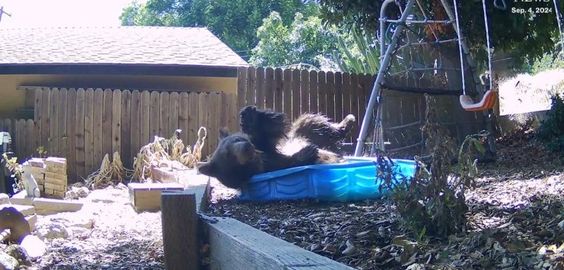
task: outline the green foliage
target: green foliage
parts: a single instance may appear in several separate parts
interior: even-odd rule
[[[37,147],[36,151],[38,154],[40,158],[42,158],[46,157],[47,153],[47,151],[45,147],[44,146],[40,146],[38,147]]]
[[[337,44],[338,50],[334,52],[333,59],[338,65],[341,71],[350,73],[361,74],[377,74],[380,63],[380,52],[376,37],[375,37],[364,32],[358,28],[354,28],[349,34],[342,34],[337,36]]]
[[[448,135],[445,129],[434,121],[435,115],[431,98],[427,96],[427,121],[423,129],[426,139],[426,145],[430,148],[431,157],[427,164],[416,158],[419,164],[416,176],[408,181],[404,179],[398,181],[391,176],[393,164],[390,159],[379,157],[378,162],[379,177],[384,180],[384,187],[392,190],[391,196],[405,224],[419,240],[427,236],[442,238],[452,234],[464,231],[466,227],[466,220],[465,215],[468,209],[465,202],[464,191],[473,185],[473,180],[477,173],[475,154],[485,152],[480,139],[485,139],[485,134],[468,136],[462,144],[457,153],[455,145]],[[452,160],[458,156],[458,165],[452,165]]]
[[[120,18],[123,25],[142,25],[206,27],[232,48],[245,56],[257,43],[256,31],[262,23],[263,18],[267,17],[272,11],[277,11],[284,22],[289,23],[297,10],[307,14],[314,11],[311,3],[305,3],[299,0],[261,0],[148,0],[145,4],[133,3],[124,10]]]
[[[537,60],[533,63],[528,71],[531,73],[535,74],[543,71],[555,69],[564,68],[564,55],[560,56],[549,54],[545,54],[543,57]]]
[[[323,60],[327,58],[331,51],[335,50],[336,38],[336,28],[322,26],[320,18],[316,16],[305,17],[300,12],[296,13],[294,20],[291,24],[285,24],[281,16],[276,12],[272,12],[268,17],[263,20],[263,24],[257,29],[257,36],[259,39],[258,45],[252,50],[251,63],[258,66],[286,66],[296,64],[306,64],[321,68]]]
[[[11,177],[14,177],[16,181],[16,186],[19,190],[23,190],[23,183],[22,179],[23,173],[23,167],[17,161],[17,157],[15,157],[9,158],[5,152],[1,155],[5,162],[6,166],[7,169],[12,173]]]
[[[558,35],[558,30],[552,1],[544,2],[533,5],[524,1],[505,1],[508,6],[507,10],[500,10],[493,7],[493,1],[486,1],[492,46],[498,51],[510,52],[515,59],[522,61],[541,58],[544,53],[552,49],[555,44],[554,40]],[[347,28],[353,25],[364,29],[368,32],[375,33],[378,27],[378,20],[382,1],[362,0],[320,0],[322,18],[327,22],[336,24],[343,28]],[[485,45],[485,32],[481,1],[458,1],[462,29],[472,51],[476,55],[482,60],[486,58]],[[512,13],[511,8],[523,8],[527,10],[531,7],[547,7],[553,9],[553,13],[541,14],[518,14]],[[428,11],[440,5],[440,0],[423,0],[422,3]],[[564,1],[559,1],[560,11],[564,10]],[[393,8],[387,16],[396,18],[398,14],[393,14]]]
[[[564,157],[564,100],[558,94],[551,97],[552,103],[552,108],[548,111],[546,119],[542,122],[537,132],[538,137],[541,141],[545,143],[549,150],[557,152]]]

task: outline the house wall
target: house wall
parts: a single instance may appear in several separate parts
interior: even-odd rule
[[[178,76],[164,76],[106,75],[17,75],[0,75],[0,118],[18,117],[17,110],[26,107],[26,90],[17,90],[21,86],[39,86],[73,88],[99,88],[153,90],[196,91],[220,91],[228,93],[236,93],[237,83],[237,78],[223,77],[200,77]],[[32,106],[32,104],[27,104],[27,106]]]

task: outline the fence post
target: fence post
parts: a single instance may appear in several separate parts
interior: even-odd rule
[[[179,269],[185,269],[189,270],[196,269],[200,269],[198,231],[198,225],[199,219],[197,213],[195,194],[179,192],[169,192],[163,191],[161,198],[161,210],[163,234],[163,241],[166,269],[174,270]]]

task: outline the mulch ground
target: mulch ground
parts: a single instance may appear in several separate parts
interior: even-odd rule
[[[550,153],[539,143],[535,141],[530,132],[522,130],[498,140],[498,159],[496,163],[480,165],[480,176],[476,182],[476,187],[465,194],[469,208],[467,232],[444,239],[417,238],[405,229],[393,203],[386,199],[341,203],[326,203],[309,200],[262,203],[240,202],[223,194],[217,196],[218,201],[212,204],[209,211],[211,215],[232,217],[263,231],[314,252],[359,269],[564,269],[564,169],[557,156]]]

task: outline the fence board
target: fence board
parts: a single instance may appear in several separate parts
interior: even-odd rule
[[[342,73],[340,72],[336,72],[334,76],[335,90],[334,98],[335,102],[335,120],[337,121],[341,121],[346,115],[347,114],[343,114],[343,82]]]
[[[174,92],[170,93],[170,113],[169,122],[170,134],[172,134],[175,130],[179,128],[179,123],[178,125],[179,119],[179,104],[180,96],[178,92]]]
[[[327,104],[326,100],[327,96],[327,90],[326,86],[327,86],[326,80],[326,76],[325,72],[321,71],[317,73],[318,77],[317,84],[318,82],[318,93],[317,91],[318,99],[318,108],[319,112],[323,114],[327,114]]]
[[[256,69],[253,67],[249,67],[247,70],[247,89],[245,95],[245,105],[255,105],[256,103],[255,97],[256,95],[256,87],[255,83],[256,77],[256,72],[255,74]]]
[[[151,131],[150,126],[150,103],[151,97],[149,91],[141,91],[141,99],[140,122],[140,147],[150,142],[151,138],[150,131]]]
[[[170,110],[169,106],[170,102],[170,96],[168,92],[161,92],[160,95],[160,113],[159,120],[160,118],[159,132],[160,136],[167,138],[169,138],[171,134],[171,130],[169,126]]]
[[[265,108],[269,109],[273,109],[274,107],[274,95],[275,91],[274,84],[274,70],[270,67],[265,69],[264,85],[265,91]]]
[[[92,170],[94,166],[94,149],[93,126],[94,123],[93,118],[94,112],[93,103],[93,89],[86,89],[85,93],[84,114],[84,133],[85,139],[84,143],[85,149],[85,174],[89,174]]]
[[[343,116],[350,114],[353,114],[356,118],[358,122],[359,116],[353,113],[351,107],[351,100],[350,102],[351,96],[351,87],[352,87],[350,79],[350,74],[348,73],[344,73],[342,77],[343,82],[342,84],[343,92],[342,94],[343,100],[342,104],[343,108]]]
[[[178,106],[179,106],[178,125],[181,130],[182,130],[181,137],[181,138],[186,146],[190,143],[189,138],[189,95],[187,92],[183,92],[181,93],[180,94],[180,100]]]
[[[210,109],[209,111],[210,105],[210,101],[209,94],[205,94],[203,93],[197,96],[199,101],[198,104],[199,105],[198,124],[204,126],[208,131],[208,141],[212,139],[209,137],[210,133],[210,126],[205,124],[210,122],[209,121],[209,117]],[[202,151],[202,158],[207,156],[209,153],[209,143],[206,143],[203,148]],[[195,137],[197,137],[197,128],[195,131]]]
[[[159,135],[159,130],[160,108],[160,96],[158,92],[154,91],[150,93],[150,117],[149,124],[150,122],[149,138],[149,142],[153,142],[154,136]]]
[[[290,69],[285,69],[283,72],[283,112],[285,113],[288,120],[293,120],[292,109],[292,90],[291,77],[292,73]]]
[[[112,96],[112,150],[111,155],[116,152],[121,150],[121,94],[121,90],[115,89]]]
[[[309,72],[306,70],[301,70],[300,85],[300,114],[306,113],[310,112],[309,101]]]
[[[194,93],[190,93],[189,96],[189,141],[192,146],[193,146],[196,141],[197,137],[197,133],[198,129],[202,123],[200,119],[200,109],[199,105],[200,99],[201,94]]]
[[[103,113],[104,93],[102,89],[99,88],[94,90],[93,97],[93,109],[94,107],[93,116],[93,155],[94,167],[97,169],[101,164],[103,157],[103,138],[104,134],[103,125]]]
[[[33,92],[35,92],[34,99],[34,134],[35,134],[34,139],[34,145],[38,148],[41,144],[41,130],[40,128],[42,115],[41,117],[42,105],[42,91],[41,89],[37,89]],[[74,134],[70,135],[74,137]]]
[[[129,90],[121,91],[121,119],[120,121],[121,125],[120,142],[121,140],[120,149],[121,149],[120,154],[123,163],[125,167],[132,168],[131,147],[131,118],[130,114],[131,110],[131,93]]]
[[[363,75],[363,78],[362,76],[363,81],[362,85],[360,89],[359,100],[359,114],[360,112],[363,116],[364,115],[367,107],[368,101],[370,97],[372,89],[373,81],[376,78],[371,75]]]
[[[68,138],[69,136],[67,128],[67,123],[66,119],[68,112],[68,105],[67,107],[68,99],[68,93],[67,89],[61,88],[59,91],[59,96],[57,108],[57,114],[59,134],[59,156],[64,157],[68,152],[68,146],[69,142]]]
[[[220,95],[216,93],[207,94],[209,102],[209,106],[205,109],[208,115],[207,124],[208,122],[208,139],[207,137],[208,152],[206,153],[211,154],[215,149],[219,136],[219,124],[220,112],[219,108],[221,103],[220,99]]]
[[[318,92],[318,77],[317,72],[316,72],[312,70],[309,74],[309,91],[310,111],[313,113],[318,113],[319,111],[319,105],[318,107],[319,102],[318,97],[319,99]]]
[[[359,91],[359,84],[358,75],[352,75],[351,78],[351,92],[350,90],[351,96],[350,94],[351,109],[352,113],[356,116],[358,120],[357,123],[352,130],[351,134],[358,134],[363,117],[363,114],[361,115],[362,110],[359,107],[358,99]]]
[[[35,123],[32,119],[28,119],[26,122],[25,134],[26,138],[26,149],[24,154],[26,157],[30,157],[34,155],[35,150],[37,146],[35,144],[35,138],[34,134],[35,130]]]
[[[258,108],[264,109],[265,107],[265,88],[264,84],[265,76],[265,68],[257,68],[256,71],[255,86],[256,84],[255,90],[256,88],[256,104]]]
[[[78,174],[76,162],[76,123],[75,118],[77,117],[76,113],[77,109],[77,93],[75,89],[67,89],[67,113],[66,117],[67,127],[68,145],[67,151],[67,167],[69,178],[69,182],[74,182],[78,181]]]
[[[133,162],[139,151],[141,146],[140,139],[141,129],[140,125],[141,105],[141,95],[138,90],[134,90],[131,94],[130,124],[131,122],[130,135],[131,140],[130,152],[131,162]]]
[[[23,149],[25,141],[25,140],[22,139],[21,134],[23,133],[22,128],[23,127],[19,124],[20,120],[14,120],[14,125],[15,131],[10,135],[13,136],[12,141],[12,145],[14,149],[12,149],[18,158],[18,159],[22,159],[23,157]],[[1,156],[0,159],[1,161]]]
[[[293,69],[292,72],[292,113],[293,117],[291,118],[295,119],[298,118],[301,113],[300,102],[301,96],[300,87],[301,73],[299,69]]]
[[[103,101],[102,124],[103,131],[102,142],[103,147],[102,152],[104,156],[107,154],[111,156],[112,154],[113,137],[112,132],[112,122],[113,116],[112,118],[113,104],[113,91],[110,89],[105,89],[103,92]]]
[[[75,142],[76,164],[77,178],[76,180],[85,177],[86,172],[85,163],[85,136],[84,132],[85,126],[85,90],[81,88],[76,91],[76,112],[74,120],[75,122]]]
[[[49,118],[49,109],[50,105],[49,100],[50,93],[47,89],[43,89],[42,94],[42,99],[40,109],[41,107],[41,120],[40,124],[41,134],[40,133],[41,139],[41,145],[47,149],[47,151],[51,151],[49,149],[49,135],[50,137],[49,126],[50,121]]]
[[[50,103],[49,102],[48,123],[49,129],[48,150],[49,154],[55,156],[60,156],[59,147],[59,138],[58,119],[59,115],[57,113],[57,108],[59,97],[59,90],[56,88],[54,88],[48,91]]]
[[[227,126],[230,130],[234,132],[239,130],[239,123],[238,119],[239,112],[238,114],[239,109],[236,105],[236,99],[235,95],[227,93],[226,92],[225,97],[227,101],[227,105],[226,109],[227,113]]]
[[[242,68],[238,68],[237,72],[238,76],[237,85],[237,107],[241,107],[245,106],[246,100],[245,94],[249,91],[247,87],[247,69],[244,67],[240,67]]]
[[[326,113],[329,118],[335,120],[335,121],[339,120],[340,122],[340,119],[336,119],[335,115],[335,76],[333,72],[327,72],[326,75],[326,80],[325,89],[326,95],[327,109]]]
[[[277,67],[274,71],[274,86],[273,84],[274,92],[274,111],[282,112],[283,110],[282,103],[283,105],[283,98],[282,100],[283,94],[282,96],[283,90],[283,73],[282,69],[278,68]]]

